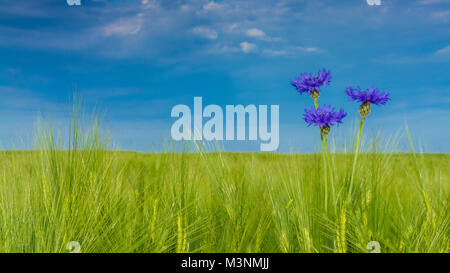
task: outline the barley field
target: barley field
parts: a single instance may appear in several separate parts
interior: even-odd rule
[[[195,152],[140,153],[115,151],[107,137],[102,137],[95,123],[86,129],[76,122],[72,122],[69,141],[65,141],[52,130],[42,129],[36,132],[36,149],[31,151],[4,151],[0,153],[0,252],[70,252],[69,242],[76,242],[81,252],[298,252],[377,252],[450,252],[449,220],[450,180],[450,154],[396,153],[378,152],[375,144],[365,149],[358,161],[353,187],[349,187],[353,154],[349,153],[333,153],[325,160],[321,153],[311,154],[240,153],[208,152],[198,145]]]

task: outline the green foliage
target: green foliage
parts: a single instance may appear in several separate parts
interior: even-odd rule
[[[82,252],[368,252],[366,246],[371,241],[379,241],[382,252],[450,252],[449,227],[450,156],[442,154],[400,154],[378,153],[374,143],[371,151],[360,154],[352,188],[348,187],[352,172],[353,153],[332,153],[327,160],[329,172],[326,172],[321,154],[208,153],[201,150],[195,153],[167,153],[151,154],[113,151],[107,138],[101,135],[95,119],[84,127],[74,117],[69,141],[65,144],[61,136],[55,136],[51,127],[39,131],[36,137],[38,148],[34,151],[6,151],[0,153],[0,252],[68,252],[66,246],[71,241],[80,242]]]

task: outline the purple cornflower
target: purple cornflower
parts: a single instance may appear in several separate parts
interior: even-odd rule
[[[380,105],[385,103],[390,100],[389,96],[390,94],[386,92],[381,92],[376,88],[372,87],[364,91],[361,90],[361,88],[355,89],[349,87],[345,90],[347,94],[351,100],[357,101],[362,103],[360,107],[359,111],[362,117],[366,117],[370,112],[370,104]]]
[[[322,86],[326,86],[330,83],[331,75],[330,71],[327,72],[324,68],[323,70],[319,70],[317,75],[313,76],[309,73],[305,73],[301,74],[297,79],[291,80],[291,84],[295,87],[300,94],[307,93],[305,94],[309,94],[314,98],[318,98],[321,85]]]
[[[361,88],[355,89],[355,90],[349,86],[346,90],[346,92],[350,99],[361,102],[362,103],[372,103],[377,105],[384,104],[389,100],[390,100],[389,95],[389,93],[385,92],[381,92],[376,88],[372,87],[364,91],[361,91]]]
[[[330,126],[334,125],[337,123],[342,123],[342,119],[347,115],[342,108],[338,113],[334,111],[335,109],[330,106],[323,105],[325,106],[317,108],[313,107],[310,109],[305,109],[304,120],[310,125],[319,126],[322,134],[327,135],[330,129]]]

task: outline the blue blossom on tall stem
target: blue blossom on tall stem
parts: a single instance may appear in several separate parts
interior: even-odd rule
[[[336,124],[342,123],[343,118],[347,115],[342,109],[339,111],[335,111],[335,109],[330,106],[325,105],[322,107],[312,107],[309,109],[305,109],[304,119],[308,125],[312,125],[320,127],[323,158],[323,162],[325,167],[325,208],[327,211],[328,205],[328,174],[331,183],[333,200],[335,200],[335,194],[332,170],[332,165],[329,153],[328,142],[328,135],[330,131],[332,126]]]
[[[330,71],[326,71],[324,67],[324,69],[318,71],[317,75],[313,76],[309,73],[305,73],[301,74],[297,79],[291,80],[291,84],[295,87],[300,94],[309,94],[315,101],[316,107],[317,109],[317,98],[319,97],[320,87],[329,85],[331,79],[331,75]]]
[[[322,135],[327,136],[330,130],[330,126],[340,123],[342,123],[342,119],[347,115],[342,108],[339,112],[335,112],[335,109],[330,106],[323,105],[325,106],[319,108],[311,107],[311,109],[305,109],[304,120],[310,125],[320,126],[321,132]]]
[[[390,94],[386,92],[381,92],[376,88],[372,87],[364,91],[361,90],[361,88],[355,89],[348,87],[346,90],[347,96],[352,100],[357,101],[362,103],[360,107],[360,113],[362,117],[366,117],[370,112],[370,104],[380,105],[384,104],[390,100]]]
[[[365,119],[370,113],[371,110],[370,105],[373,104],[378,105],[382,105],[386,103],[390,100],[390,94],[386,92],[381,92],[376,88],[372,87],[364,91],[361,90],[361,88],[355,89],[348,87],[346,90],[346,94],[348,95],[349,99],[360,102],[359,112],[361,116],[360,124],[358,133],[356,146],[352,170],[349,193],[351,193],[354,179],[358,156],[359,152],[361,135],[363,126]]]
[[[318,100],[320,87],[329,85],[331,78],[331,73],[324,68],[318,71],[317,75],[313,76],[309,73],[303,73],[297,78],[291,81],[292,84],[300,94],[308,94],[313,98],[315,109],[314,107],[310,110],[305,110],[305,119],[310,125],[314,124],[320,127],[321,134],[320,135],[322,147],[323,160],[325,165],[326,179],[328,175],[328,167],[326,153],[328,154],[328,148],[327,135],[330,130],[330,125],[332,125],[336,122],[339,123],[345,115],[343,111],[336,114],[331,107],[325,107],[319,111]],[[327,208],[328,201],[327,197],[327,193],[325,193],[325,208]],[[328,116],[324,114],[328,112]],[[324,150],[326,146],[327,151]],[[327,186],[327,179],[325,183]]]

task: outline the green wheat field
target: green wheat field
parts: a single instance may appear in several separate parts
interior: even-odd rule
[[[371,252],[375,247],[368,247],[369,242],[378,242],[380,252],[450,252],[449,224],[450,218],[450,154],[397,153],[382,151],[383,144],[368,140],[359,159],[353,188],[349,187],[353,155],[351,151],[331,153],[329,164],[325,164],[321,153],[313,154],[235,153],[212,152],[198,144],[195,152],[140,153],[116,151],[108,138],[101,134],[95,120],[87,125],[73,119],[68,139],[64,138],[49,126],[40,126],[35,135],[36,149],[28,151],[4,151],[0,153],[0,252],[71,252],[68,243],[72,241],[78,242],[81,252],[293,252]]]

